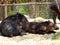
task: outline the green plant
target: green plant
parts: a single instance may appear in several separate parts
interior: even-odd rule
[[[16,12],[10,8],[12,7],[8,7],[8,15],[10,16],[14,14]]]
[[[57,39],[60,40],[60,32],[56,34],[55,34],[53,38],[53,39]]]
[[[18,7],[20,13],[28,15],[28,10],[26,6],[22,6]]]

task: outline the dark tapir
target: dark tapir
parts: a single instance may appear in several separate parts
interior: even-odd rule
[[[10,37],[15,36],[21,34],[19,35],[23,35],[26,34],[24,30],[24,27],[25,29],[27,22],[28,24],[28,21],[24,15],[19,13],[18,13],[16,14],[15,14],[11,16],[9,16],[3,20],[2,21],[0,25],[0,31],[2,35]]]
[[[56,24],[56,18],[57,16],[60,21],[60,14],[59,7],[60,5],[58,1],[56,4],[56,0],[55,2],[52,2],[50,6],[50,8],[53,14],[53,17],[52,17],[55,24]],[[58,3],[58,4],[57,5],[57,3]]]
[[[54,30],[58,30],[59,28],[59,27],[50,21],[47,21],[43,22],[30,22],[30,25],[28,24],[27,23],[28,27],[24,29],[26,30],[26,31],[30,33],[38,34],[51,33],[55,33]]]

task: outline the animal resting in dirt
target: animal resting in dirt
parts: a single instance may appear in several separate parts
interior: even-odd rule
[[[13,37],[14,36],[20,35],[24,35],[28,32],[29,33],[39,34],[48,33],[58,29],[58,27],[56,25],[49,21],[41,22],[29,22],[24,15],[23,15],[19,13],[15,14],[11,16],[9,16],[3,20],[2,21],[0,25],[0,31],[3,36]]]
[[[27,32],[31,33],[40,34],[51,33],[55,33],[54,30],[58,30],[59,28],[59,27],[50,21],[46,21],[44,22],[30,22],[30,25],[26,24],[28,25],[27,28],[25,28]]]
[[[27,33],[24,31],[24,27],[25,29],[27,22],[28,24],[28,21],[25,16],[19,13],[15,14],[11,16],[9,16],[3,20],[2,21],[0,25],[0,31],[3,36],[7,36],[10,37],[18,35],[25,35]]]

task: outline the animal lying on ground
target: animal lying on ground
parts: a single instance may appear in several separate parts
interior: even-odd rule
[[[19,13],[15,14],[11,16],[9,16],[3,20],[2,21],[0,25],[0,31],[3,36],[11,37],[19,35],[22,36],[20,35],[25,35],[28,31],[28,33],[41,34],[53,32],[54,30],[58,30],[59,29],[58,26],[57,26],[53,23],[49,21],[41,22],[29,22],[24,15],[23,15]]]
[[[38,34],[51,33],[55,33],[54,30],[58,30],[60,28],[58,26],[50,21],[46,21],[44,22],[30,22],[30,24],[26,24],[29,26],[26,28],[25,28],[27,32],[32,33]]]
[[[2,21],[0,27],[0,31],[3,36],[7,36],[10,37],[18,35],[25,35],[26,33],[23,29],[25,28],[27,23],[28,23],[28,21],[24,15],[19,13],[17,13],[11,16],[9,16],[3,20]]]

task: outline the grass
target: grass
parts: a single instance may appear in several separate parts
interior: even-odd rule
[[[58,32],[58,33],[54,35],[53,39],[57,39],[60,40],[60,32]]]

